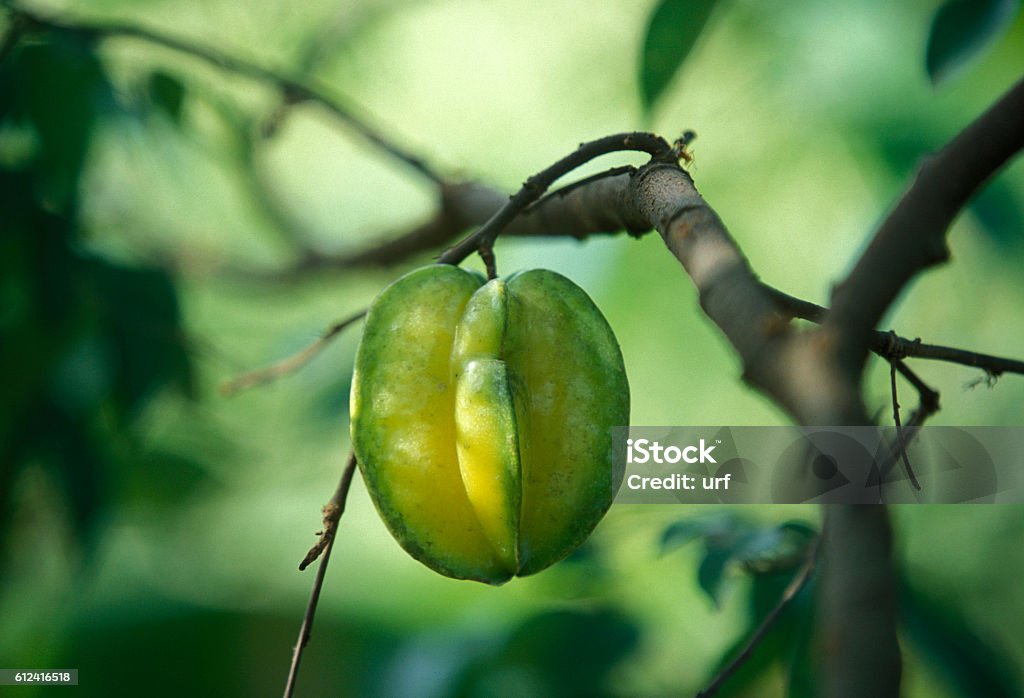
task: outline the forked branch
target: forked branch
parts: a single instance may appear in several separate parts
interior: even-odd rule
[[[356,468],[356,459],[353,452],[349,457],[336,491],[323,510],[323,528],[317,543],[307,554],[300,566],[301,571],[320,556],[320,562],[294,650],[284,691],[284,698],[291,698],[294,692],[303,652],[311,636],[312,627],[337,529],[341,517],[344,512],[347,499]]]

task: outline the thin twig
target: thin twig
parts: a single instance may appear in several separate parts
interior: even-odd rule
[[[585,177],[570,183],[554,191],[548,193],[527,207],[526,210],[530,210],[542,206],[548,201],[554,198],[563,198],[571,192],[581,187],[606,178],[618,176],[624,174],[631,174],[636,172],[636,167],[629,165],[610,168],[609,170]]]
[[[919,339],[911,340],[899,336],[894,333],[877,330],[870,336],[869,347],[873,352],[885,359],[902,358],[917,358],[949,362],[981,369],[996,376],[1006,373],[1024,374],[1024,361],[940,345],[922,343]],[[829,312],[827,308],[793,296],[765,284],[764,288],[780,308],[792,316],[818,324],[823,323]],[[921,386],[915,385],[920,392]]]
[[[916,436],[919,429],[927,419],[939,410],[939,393],[931,388],[912,370],[901,359],[891,359],[892,367],[904,377],[919,393],[919,404],[911,416],[902,427],[897,423],[897,444],[891,449],[879,468],[880,475],[878,484],[880,495],[886,477],[898,459],[902,456],[906,459],[906,449]],[[912,482],[917,490],[922,489],[912,476]]]
[[[357,109],[329,96],[321,90],[276,70],[263,67],[212,48],[135,25],[112,22],[106,23],[60,20],[42,15],[13,3],[5,2],[15,18],[22,17],[37,27],[96,37],[123,37],[134,38],[192,56],[216,67],[244,77],[274,86],[288,103],[293,104],[304,101],[318,104],[381,151],[408,166],[436,184],[444,184],[444,178],[421,159],[383,135],[381,131],[369,125],[370,118],[356,115]]]
[[[330,501],[323,507],[323,528],[319,535],[318,542],[312,546],[298,567],[299,571],[303,571],[323,553],[335,536],[338,523],[344,510],[348,492],[350,488],[355,466],[355,455],[351,453],[338,486]]]
[[[282,360],[264,368],[246,373],[224,382],[220,387],[220,391],[223,396],[229,397],[254,386],[267,383],[279,377],[295,371],[305,365],[321,351],[343,330],[364,317],[367,311],[363,310],[330,326],[317,340],[300,351]]]
[[[637,151],[649,153],[654,161],[676,162],[675,154],[671,146],[662,138],[651,133],[635,132],[618,134],[580,144],[577,150],[536,174],[528,178],[519,191],[478,230],[446,250],[437,260],[440,264],[458,264],[483,245],[493,242],[503,229],[521,212],[540,198],[551,185],[560,177],[595,158],[608,153],[624,151]]]
[[[810,545],[807,555],[802,566],[786,588],[776,604],[752,634],[736,657],[717,674],[707,687],[697,693],[695,698],[708,698],[715,695],[726,681],[740,669],[749,659],[757,645],[761,642],[778,619],[809,581],[815,568],[820,538],[820,534]]]
[[[488,280],[492,280],[497,278],[497,269],[496,260],[493,248],[493,242],[488,242],[481,245],[478,251],[479,255],[484,263]]]
[[[922,343],[916,340],[911,341],[901,338],[901,342],[910,344],[905,355],[917,358],[940,360],[983,369],[987,373],[997,377],[1003,373],[1013,373],[1024,374],[1024,361],[985,354],[956,348]]]
[[[907,366],[905,362],[899,359],[892,359],[895,369],[918,391],[920,404],[918,409],[924,413],[925,418],[930,416],[939,410],[939,406],[940,394],[929,386],[912,370]]]
[[[896,430],[897,446],[902,457],[902,461],[904,465],[905,471],[912,485],[916,490],[920,491],[921,487],[911,466],[907,452],[906,444],[903,435],[903,429],[900,416],[896,378],[897,371],[896,364],[896,360],[890,362],[890,373],[891,391],[893,410],[893,418]]]
[[[311,562],[310,555],[317,550],[314,560],[322,552],[322,558],[318,567],[311,594],[303,619],[297,642],[293,651],[293,655],[283,696],[289,698],[293,695],[303,651],[309,641],[313,622],[324,580],[339,521],[345,509],[345,505],[356,467],[355,454],[351,453],[336,490],[330,501],[324,508],[323,530],[319,541],[309,553],[299,569],[303,569]]]
[[[261,155],[263,138],[257,138],[256,134],[262,126],[256,126],[256,120],[243,113],[235,104],[212,92],[200,92],[199,96],[220,118],[226,126],[231,145],[231,154],[235,159],[237,166],[233,169],[237,180],[258,212],[266,221],[268,227],[280,236],[281,241],[300,254],[304,254],[307,247],[305,240],[309,237],[296,217],[292,215],[270,183],[268,168]]]

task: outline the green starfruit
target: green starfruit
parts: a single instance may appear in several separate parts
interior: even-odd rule
[[[357,354],[351,396],[351,429],[355,453],[370,495],[391,533],[412,556],[443,575],[497,584],[542,570],[568,555],[586,539],[612,502],[614,470],[611,427],[628,425],[630,395],[622,357],[611,328],[585,292],[565,277],[547,270],[533,270],[486,282],[481,276],[446,264],[415,269],[386,288],[371,305]]]

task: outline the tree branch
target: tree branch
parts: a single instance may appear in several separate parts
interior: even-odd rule
[[[652,162],[672,162],[678,167],[676,151],[663,139],[650,133],[634,132],[613,135],[581,144],[577,150],[536,174],[527,179],[519,191],[478,230],[444,252],[438,259],[439,264],[458,264],[471,254],[484,246],[492,244],[497,237],[519,213],[538,200],[557,179],[595,158],[608,153],[622,151],[641,151],[651,155]]]
[[[799,424],[811,425],[843,425],[870,424],[856,385],[843,380],[831,359],[834,354],[833,338],[822,328],[798,332],[779,309],[777,297],[758,280],[715,212],[700,197],[687,174],[666,164],[642,168],[635,178],[641,210],[647,211],[666,243],[685,268],[698,289],[701,304],[709,318],[718,325],[743,360],[745,379],[789,412]],[[885,697],[899,695],[901,662],[897,637],[894,581],[891,569],[891,531],[887,511],[881,506],[838,506],[827,507],[823,551],[825,573],[819,601],[823,631],[817,636],[825,653],[824,695],[868,695]]]
[[[949,362],[982,369],[990,375],[998,376],[1004,373],[1013,373],[1024,374],[1024,361],[946,346],[922,343],[919,339],[910,340],[902,337],[891,331],[887,332],[875,330],[870,334],[869,349],[881,357],[887,359],[917,358]],[[794,317],[820,324],[824,322],[829,312],[826,308],[805,300],[797,298],[769,286],[765,285],[765,289],[776,301],[779,308]],[[920,385],[914,385],[920,390]]]
[[[891,362],[890,373],[891,392],[893,411],[893,420],[896,428],[897,446],[898,451],[902,458],[906,474],[915,490],[921,491],[921,487],[911,466],[907,452],[907,442],[904,437],[903,428],[900,415],[900,405],[898,401],[898,396],[896,376],[897,372],[896,361]],[[887,469],[883,467],[881,470],[884,475]]]
[[[322,558],[315,577],[310,599],[306,609],[296,645],[295,645],[284,692],[284,698],[289,698],[293,695],[303,651],[310,639],[313,622],[324,580],[339,521],[345,509],[346,502],[356,467],[356,456],[351,452],[334,495],[323,510],[323,529],[318,542],[310,551],[300,565],[301,571],[322,554]]]
[[[307,248],[297,262],[284,269],[260,270],[232,270],[231,274],[242,280],[264,283],[291,283],[314,274],[333,271],[368,268],[388,268],[404,262],[418,254],[437,249],[468,229],[483,225],[510,200],[507,195],[491,187],[472,182],[442,184],[438,210],[429,218],[404,232],[389,234],[355,251],[328,255]],[[580,241],[597,234],[618,234],[625,230],[636,238],[650,231],[652,226],[631,204],[629,174],[621,174],[589,181],[582,185],[574,184],[553,192],[527,207],[510,221],[501,234],[505,236],[536,237],[572,237]]]
[[[815,368],[808,372],[822,384],[822,394],[834,402],[827,412],[835,424],[861,424],[864,414],[860,392],[865,358],[875,326],[903,288],[918,273],[949,258],[946,236],[949,224],[978,188],[1024,145],[1024,82],[1018,84],[920,168],[917,178],[882,225],[846,280],[835,288],[832,309],[818,333],[822,348]],[[826,510],[826,563],[821,590],[821,634],[826,649],[823,693],[828,696],[864,695],[895,696],[899,693],[901,662],[896,635],[895,582],[891,566],[891,526],[884,506],[833,506]],[[922,409],[913,418],[924,419]]]
[[[826,324],[837,333],[840,361],[849,376],[859,378],[867,347],[868,336],[901,291],[917,273],[948,259],[947,231],[954,218],[979,188],[1012,157],[1024,147],[1024,84],[1023,80],[1016,84],[997,102],[921,166],[913,183],[881,225],[870,244],[846,279],[835,288],[831,312]]]
[[[108,22],[100,23],[51,18],[20,6],[12,2],[4,2],[15,18],[22,18],[35,28],[60,31],[98,38],[115,37],[134,38],[188,55],[228,72],[270,85],[281,93],[288,103],[310,102],[319,105],[380,151],[409,167],[421,175],[439,185],[446,180],[420,158],[383,135],[381,131],[369,125],[370,119],[359,114],[359,109],[330,96],[322,89],[298,80],[282,72],[267,68],[206,46],[131,24]]]
[[[827,507],[823,543],[827,563],[823,567],[818,599],[819,618],[818,645],[823,654],[821,696],[877,696],[881,698],[896,697],[900,693],[901,659],[896,636],[897,615],[895,581],[890,561],[892,554],[892,531],[887,508],[881,505],[837,505]]]
[[[223,396],[229,397],[255,386],[268,383],[277,378],[295,371],[305,365],[324,349],[337,335],[349,326],[363,318],[367,311],[363,310],[332,325],[315,341],[300,351],[280,361],[263,368],[243,374],[225,382],[220,387],[220,391]]]

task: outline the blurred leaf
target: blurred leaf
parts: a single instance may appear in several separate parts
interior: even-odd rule
[[[294,640],[297,619],[290,614],[274,615],[253,607],[242,611],[203,608],[167,600],[154,595],[140,596],[137,589],[126,592],[115,608],[106,607],[79,615],[64,641],[51,649],[58,654],[48,661],[51,666],[78,667],[82,681],[74,692],[76,696],[103,697],[126,695],[126,686],[141,687],[129,693],[155,698],[189,696],[253,696],[277,693],[288,669],[288,643]],[[323,614],[317,620],[316,640],[305,651],[297,696],[373,696],[373,683],[398,640],[377,624],[363,626],[352,618],[341,624],[335,615]],[[60,696],[68,692],[52,688],[41,695]]]
[[[506,658],[516,662],[527,660],[547,675],[548,681],[571,691],[588,693],[588,686],[598,687],[615,663],[623,659],[636,648],[640,635],[632,620],[612,610],[605,609],[596,611],[558,610],[534,616],[525,622],[510,635],[503,654]]]
[[[923,156],[932,151],[944,136],[933,131],[930,124],[919,123],[918,120],[895,114],[873,114],[857,121],[855,138],[868,142],[893,175],[901,179],[912,174],[920,163]],[[884,137],[877,136],[884,133]]]
[[[121,498],[149,508],[157,506],[178,506],[184,499],[193,494],[200,484],[211,482],[208,467],[196,460],[180,454],[159,450],[153,450],[139,454],[133,458],[131,463],[122,464],[118,479]]]
[[[808,546],[817,533],[814,529],[801,522],[786,522],[776,527],[758,530],[749,537],[736,555],[737,560],[743,564],[747,571],[757,574],[771,573],[794,569],[804,561]]]
[[[186,91],[184,83],[168,73],[161,71],[155,71],[149,77],[147,89],[151,103],[169,117],[171,121],[177,125],[181,125],[181,117]]]
[[[24,406],[24,412],[19,415],[13,431],[1,446],[0,479],[12,483],[25,467],[33,464],[42,465],[51,477],[54,488],[60,496],[59,504],[65,506],[69,515],[68,530],[88,554],[96,541],[97,527],[103,510],[109,501],[105,470],[109,454],[104,440],[93,425],[67,413],[44,397]],[[6,499],[13,491],[5,486],[0,492],[3,496],[3,516],[9,516],[12,503]],[[0,532],[7,534],[6,521],[0,520]]]
[[[710,544],[727,544],[738,536],[746,533],[749,529],[749,523],[729,513],[718,511],[714,513],[698,515],[672,523],[663,530],[659,545],[659,554],[664,554],[682,546],[698,538],[704,538],[709,540]]]
[[[761,683],[770,680],[769,669],[775,666],[786,666],[789,679],[789,696],[813,696],[813,668],[811,655],[813,626],[813,577],[806,587],[797,595],[765,634],[748,658],[720,689],[717,695],[725,698],[729,696],[753,696],[767,694],[767,687]],[[760,574],[753,577],[748,598],[748,621],[745,628],[720,656],[715,665],[715,672],[721,671],[737,657],[768,615],[777,606],[796,570],[782,573]]]
[[[0,267],[0,301],[0,365],[20,367],[4,376],[4,389],[0,396],[0,439],[5,428],[12,428],[19,416],[47,390],[54,361],[66,351],[68,343],[76,334],[82,271],[79,260],[70,250],[73,222],[43,210],[33,202],[30,178],[0,171]]]
[[[987,45],[993,42],[1008,26],[1020,8],[1020,0],[949,0],[936,11],[929,34],[926,58],[926,68],[933,84],[937,85],[961,70]]]
[[[0,68],[0,125],[8,120],[29,125],[39,142],[32,168],[33,197],[51,211],[70,211],[77,194],[78,181],[101,97],[109,96],[109,88],[90,44],[78,37],[62,33],[49,34],[45,42],[19,42]]]
[[[559,610],[533,616],[511,631],[503,646],[493,654],[472,662],[457,679],[456,689],[451,694],[463,696],[517,695],[600,696],[612,695],[607,686],[608,677],[619,663],[632,653],[638,645],[641,633],[633,621],[613,610],[604,609],[595,611]]]
[[[767,679],[771,668],[776,665],[784,648],[777,634],[769,633],[760,643],[747,660],[732,674],[715,695],[722,698],[765,695],[765,688],[758,684]],[[728,665],[742,652],[750,636],[755,631],[756,625],[745,629],[721,654],[716,661],[714,670],[704,682],[707,683]]]
[[[650,15],[642,47],[639,83],[643,110],[649,113],[688,56],[703,31],[716,4],[715,0],[661,0]]]
[[[95,258],[92,263],[102,328],[112,345],[115,358],[115,400],[124,416],[134,416],[145,401],[161,387],[171,384],[186,395],[193,395],[192,372],[174,283],[166,271],[160,269],[127,267]]]
[[[78,542],[91,554],[97,541],[98,529],[102,512],[109,503],[109,492],[106,463],[110,455],[104,447],[102,438],[98,438],[91,429],[76,423],[57,413],[49,413],[45,423],[37,425],[41,432],[37,438],[45,445],[42,454],[57,477],[57,481],[72,513],[72,530]]]
[[[779,525],[779,528],[793,534],[807,539],[811,539],[818,535],[818,530],[812,526],[803,521],[797,520],[789,520]]]
[[[1006,251],[1024,248],[1024,211],[1021,194],[1008,184],[1005,179],[998,177],[988,183],[984,188],[970,203],[970,208],[990,239]]]
[[[988,698],[1008,698],[1021,695],[1022,687],[1017,684],[1015,666],[1005,649],[975,629],[954,604],[944,604],[931,597],[921,588],[913,586],[904,580],[901,604],[903,627],[910,642],[914,644],[947,685],[957,694],[965,697],[984,696]]]
[[[110,88],[89,39],[67,32],[44,32],[16,43],[0,65],[0,221],[0,364],[19,368],[5,376],[4,390],[0,394],[0,447],[3,451],[0,525],[10,512],[9,487],[28,463],[41,463],[49,470],[70,511],[70,529],[80,542],[90,543],[101,511],[107,504],[117,445],[129,437],[126,423],[159,388],[173,384],[188,393],[192,379],[174,283],[164,270],[128,267],[85,255],[80,251],[79,186],[97,119],[110,104]]]
[[[696,539],[704,539],[704,555],[698,569],[698,584],[718,608],[726,573],[731,562],[741,563],[746,571],[755,575],[790,574],[805,558],[808,544],[817,534],[815,529],[800,521],[790,521],[777,525],[760,526],[730,513],[717,512],[713,514],[692,517],[675,522],[664,529],[660,541],[660,550],[662,554],[680,547]]]
[[[675,522],[663,530],[659,546],[659,552],[663,554],[679,548],[696,539],[703,537],[707,525],[702,519],[694,518]]]
[[[788,698],[814,698],[819,695],[816,668],[820,663],[815,655],[814,633],[815,625],[815,578],[813,575],[804,588],[793,601],[787,612],[791,618],[792,633],[787,643],[789,649]]]
[[[350,360],[343,375],[325,385],[321,383],[316,389],[307,407],[310,417],[334,428],[338,425],[347,423],[349,417],[351,384],[352,380],[352,364]]]
[[[28,463],[40,463],[48,468],[70,511],[70,529],[82,542],[91,543],[98,515],[106,501],[104,463],[108,456],[98,417],[104,386],[102,340],[95,341],[83,312],[83,290],[91,275],[74,248],[80,232],[77,215],[80,179],[97,115],[110,90],[89,41],[67,33],[47,33],[12,45],[0,66],[0,183],[0,331],[0,365],[18,368],[6,372],[0,399],[0,443],[4,486],[0,506],[0,529],[6,533],[5,519],[10,513],[9,487]]]
[[[587,539],[578,547],[562,560],[561,564],[567,566],[579,566],[595,572],[604,573],[606,569],[603,564],[598,547],[594,542],[592,537]]]
[[[733,559],[734,549],[709,548],[699,566],[698,571],[698,582],[701,588],[705,592],[716,608],[720,608],[720,597],[722,589],[722,585],[729,563]]]

